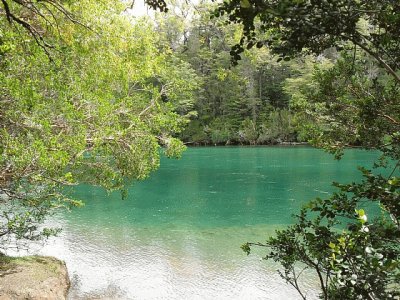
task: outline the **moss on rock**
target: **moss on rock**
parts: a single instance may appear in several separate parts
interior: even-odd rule
[[[65,263],[55,258],[51,257],[36,256],[16,257],[0,256],[0,300],[22,299],[41,300],[49,299],[55,300],[62,299],[66,299],[67,294],[70,283],[67,270]]]

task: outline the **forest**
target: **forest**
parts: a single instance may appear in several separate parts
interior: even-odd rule
[[[380,157],[371,170],[361,166],[362,181],[335,185],[337,191],[325,199],[316,198],[298,212],[295,224],[279,231],[265,243],[248,242],[241,247],[249,254],[254,247],[265,247],[266,258],[282,264],[281,276],[306,299],[298,284],[299,273],[298,264],[316,272],[321,290],[320,299],[397,299],[400,295],[400,173],[400,4],[390,0],[294,0],[274,1],[244,0],[212,1],[146,0],[147,12],[136,14],[134,2],[114,1],[1,0],[0,10],[0,250],[5,253],[10,249],[59,233],[62,228],[45,228],[41,225],[48,216],[59,210],[82,206],[85,200],[71,196],[75,186],[84,184],[103,187],[107,191],[119,191],[124,200],[132,183],[145,179],[160,166],[160,155],[178,159],[188,146],[265,145],[306,143],[330,152],[339,160],[349,147],[379,151]],[[364,206],[372,203],[381,211],[373,220],[364,212]]]

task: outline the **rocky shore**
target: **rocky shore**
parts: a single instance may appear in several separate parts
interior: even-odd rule
[[[16,257],[0,256],[0,300],[15,300],[19,299],[42,300],[62,300],[66,299],[67,294],[70,284],[67,269],[65,263],[53,257],[34,256],[20,257]]]

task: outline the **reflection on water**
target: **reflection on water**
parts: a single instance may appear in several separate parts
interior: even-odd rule
[[[344,161],[336,162],[328,155],[311,148],[197,148],[188,150],[182,160],[162,160],[161,169],[148,180],[131,187],[129,200],[121,200],[118,193],[107,195],[103,190],[89,187],[80,187],[76,189],[77,196],[86,200],[87,206],[61,216],[51,222],[61,223],[64,230],[60,237],[54,239],[41,250],[42,254],[54,255],[66,261],[72,281],[70,299],[299,299],[296,291],[279,277],[276,264],[259,260],[263,255],[263,249],[258,249],[247,257],[239,247],[246,241],[263,241],[276,230],[292,222],[292,215],[305,201],[317,196],[323,197],[331,191],[329,184],[332,180],[347,182],[359,177],[354,166],[372,161],[376,154],[358,151],[349,151]],[[317,281],[314,276],[308,275],[302,283],[311,299],[316,298]]]

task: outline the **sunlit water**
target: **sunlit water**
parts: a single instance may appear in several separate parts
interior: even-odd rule
[[[239,248],[245,241],[263,241],[277,229],[293,222],[291,215],[306,201],[316,197],[327,197],[332,190],[330,183],[334,180],[341,182],[351,182],[360,178],[356,165],[371,165],[377,153],[348,150],[343,160],[338,162],[329,155],[315,149],[304,147],[262,147],[246,148],[192,148],[187,150],[181,160],[162,159],[160,169],[147,180],[130,187],[128,199],[122,201],[119,193],[108,194],[102,189],[84,186],[76,189],[76,195],[86,201],[86,207],[59,216],[53,221],[63,226],[63,233],[40,250],[40,254],[53,255],[66,261],[72,281],[69,299],[283,299],[300,299],[296,291],[282,280],[276,271],[279,266],[271,262],[260,260],[265,251],[257,248],[249,257]],[[306,274],[301,284],[311,298],[316,298],[318,285],[315,277]]]

